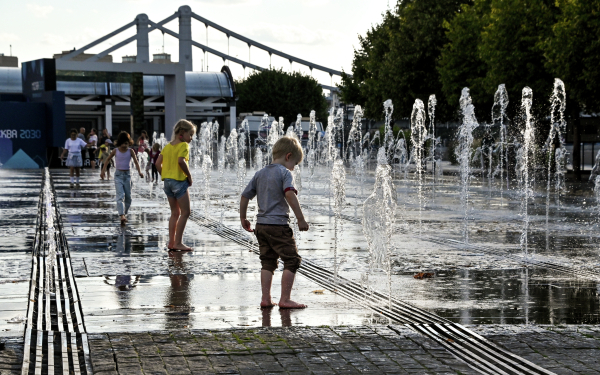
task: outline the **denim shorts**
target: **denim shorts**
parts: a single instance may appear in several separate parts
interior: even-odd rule
[[[182,197],[186,192],[189,186],[187,179],[182,181],[171,179],[164,179],[164,187],[163,189],[168,198],[173,198],[178,199]]]

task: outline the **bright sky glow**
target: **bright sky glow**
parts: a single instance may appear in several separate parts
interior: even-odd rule
[[[146,13],[152,21],[158,22],[172,14],[182,5],[189,5],[194,12],[218,24],[280,51],[334,69],[350,72],[354,48],[358,46],[358,34],[364,35],[371,26],[381,21],[381,14],[388,8],[388,0],[361,1],[357,0],[189,0],[181,3],[153,0],[129,0],[79,1],[69,0],[47,1],[26,0],[22,1],[0,0],[0,53],[8,54],[12,43],[12,54],[19,57],[20,62],[49,57],[64,50],[79,48],[135,19],[137,14]],[[252,48],[250,52],[250,62],[260,66],[268,67],[270,62],[273,66],[289,71],[290,65],[287,60],[274,56],[270,61],[268,53]],[[219,70],[223,64],[222,58],[210,55],[206,59],[202,51],[193,47],[194,70]],[[228,48],[227,37],[218,31],[208,28],[208,45],[225,53]],[[134,34],[135,26],[86,52],[98,53]],[[229,45],[229,54],[248,61],[248,48],[246,44],[231,38]],[[206,28],[200,22],[192,20],[192,38],[202,44],[206,43]],[[178,61],[178,44],[175,38],[164,35],[164,52],[171,53],[173,61]],[[163,38],[161,31],[153,31],[150,35],[150,53],[162,52]],[[136,55],[135,41],[112,53],[114,62],[120,62],[123,55]],[[230,63],[230,67],[235,77],[240,78],[249,73],[236,64]],[[313,75],[323,84],[331,84],[329,74],[314,71]],[[292,70],[311,74],[308,69],[293,63]],[[173,20],[166,27],[178,33],[178,20]]]

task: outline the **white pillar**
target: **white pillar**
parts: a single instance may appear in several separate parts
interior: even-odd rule
[[[107,101],[105,105],[105,127],[110,135],[112,135],[112,105],[110,99],[107,99]]]
[[[136,63],[149,63],[149,52],[148,29],[148,16],[145,14],[140,14],[136,17],[137,31],[137,48]]]
[[[164,97],[165,105],[165,137],[170,138],[172,134],[176,122],[181,119],[186,119],[186,94],[185,71],[180,71],[182,72],[174,75],[164,75],[165,89],[165,93]]]
[[[185,71],[193,71],[192,46],[191,42],[192,40],[191,17],[192,9],[188,6],[181,6],[178,11],[179,11],[179,63],[185,65]]]
[[[237,125],[236,108],[236,106],[230,106],[230,131],[236,129]]]

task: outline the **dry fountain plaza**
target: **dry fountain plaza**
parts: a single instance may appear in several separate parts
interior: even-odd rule
[[[384,269],[369,266],[368,244],[363,233],[362,205],[373,189],[375,174],[372,164],[361,186],[348,168],[344,206],[336,220],[330,193],[330,168],[318,167],[311,178],[303,167],[299,199],[311,228],[296,238],[304,261],[296,279],[292,297],[309,306],[303,310],[260,309],[260,267],[254,238],[241,230],[237,208],[240,190],[255,172],[251,167],[244,173],[211,171],[207,181],[201,169],[194,169],[195,183],[191,191],[193,212],[185,235],[194,252],[169,252],[166,248],[169,209],[160,186],[134,178],[133,201],[126,227],[118,223],[113,182],[99,180],[98,171],[85,168],[79,188],[70,188],[67,170],[0,170],[0,218],[2,225],[0,248],[0,374],[34,373],[34,364],[23,372],[23,363],[39,361],[44,373],[51,364],[56,372],[106,374],[259,374],[282,373],[345,374],[362,373],[471,374],[483,373],[600,374],[600,329],[598,273],[597,208],[588,185],[569,185],[570,194],[552,202],[547,225],[545,198],[540,194],[530,206],[529,263],[520,251],[519,198],[508,190],[502,192],[480,176],[471,185],[472,208],[468,224],[469,243],[464,242],[457,178],[449,174],[424,179],[421,205],[416,200],[414,179],[391,172],[397,195],[396,229],[392,236],[391,275]],[[57,242],[57,261],[49,264],[59,276],[49,293],[40,275],[48,268],[43,256],[50,246],[37,238],[50,230]],[[274,296],[279,296],[279,269],[274,280]],[[42,228],[52,213],[55,229]],[[421,273],[430,273],[433,277],[415,278]]]

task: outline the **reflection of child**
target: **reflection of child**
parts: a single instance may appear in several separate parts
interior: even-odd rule
[[[295,138],[283,137],[276,142],[272,149],[273,162],[256,173],[241,195],[240,206],[240,218],[243,228],[250,232],[254,232],[258,240],[262,267],[261,274],[262,296],[261,307],[267,308],[277,305],[271,301],[271,285],[274,272],[277,268],[277,262],[280,257],[283,261],[284,267],[281,284],[281,297],[278,304],[280,308],[305,308],[306,305],[291,301],[291,292],[295,278],[295,274],[301,263],[292,230],[289,226],[289,208],[291,207],[297,218],[300,231],[305,231],[309,229],[309,225],[305,220],[297,198],[291,171],[303,160],[303,152],[301,146]],[[256,196],[259,211],[256,226],[253,231],[246,217],[249,200]]]

